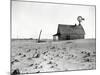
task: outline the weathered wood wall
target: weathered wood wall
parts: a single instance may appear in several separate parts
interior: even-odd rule
[[[74,35],[70,34],[72,35],[65,35],[63,34],[58,36],[58,40],[67,40],[80,39],[84,39],[84,35],[72,34]]]

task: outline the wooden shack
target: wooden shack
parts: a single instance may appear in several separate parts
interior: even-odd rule
[[[84,39],[85,32],[81,24],[77,25],[76,24],[74,25],[68,25],[62,24],[58,24],[57,34],[54,34],[53,36],[53,40],[69,40],[80,39]]]

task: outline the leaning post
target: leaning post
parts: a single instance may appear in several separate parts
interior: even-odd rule
[[[40,30],[39,38],[38,39],[38,44],[40,42],[40,38],[41,36],[42,30]]]

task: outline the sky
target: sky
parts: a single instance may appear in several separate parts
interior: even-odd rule
[[[75,5],[59,4],[44,3],[30,2],[14,1],[12,1],[12,12],[11,10],[12,14],[11,16],[12,18],[12,38],[38,38],[39,36],[40,31],[42,28],[41,39],[51,39],[53,38],[52,34],[53,35],[57,33],[58,24],[62,24],[73,25],[78,24],[77,17],[80,16],[81,16],[86,19],[83,22],[82,20],[82,25],[85,31],[85,38],[95,38],[95,7],[93,6],[89,6]]]

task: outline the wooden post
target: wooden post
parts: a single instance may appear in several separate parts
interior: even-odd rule
[[[38,37],[38,42],[39,44],[40,40],[42,30],[40,30],[39,39]]]

